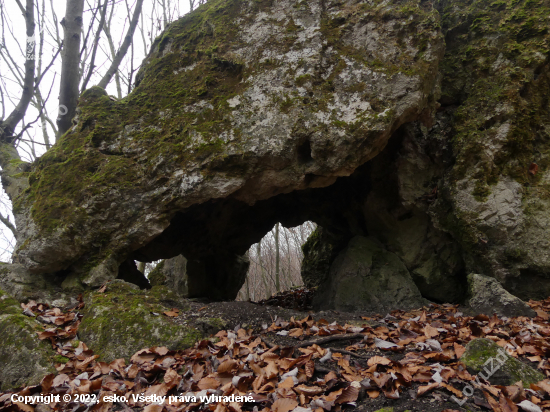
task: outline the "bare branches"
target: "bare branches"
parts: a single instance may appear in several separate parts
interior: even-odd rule
[[[14,236],[16,235],[17,231],[15,227],[11,222],[8,217],[6,217],[0,213],[0,221],[12,232]]]
[[[20,100],[18,104],[6,119],[0,125],[0,143],[11,143],[13,138],[13,134],[16,127],[23,118],[31,101],[34,91],[35,56],[34,55],[35,51],[34,28],[35,30],[34,9],[34,0],[26,0],[25,18],[26,26],[27,44],[24,81]],[[4,162],[11,159],[4,159],[2,155],[0,158],[0,166],[4,167]]]
[[[261,241],[250,248],[248,254],[250,261],[250,267],[245,284],[239,293],[239,299],[257,301],[271,296],[277,289],[277,261],[279,261],[279,290],[287,290],[295,286],[302,285],[301,270],[301,265],[303,258],[303,253],[301,247],[316,227],[313,222],[306,222],[300,226],[292,228],[285,228],[279,225],[279,260],[277,256],[276,227],[271,231],[267,233]]]
[[[143,0],[137,0],[136,6],[134,10],[134,14],[127,34],[121,47],[117,53],[112,63],[107,72],[98,85],[99,87],[106,88],[110,82],[113,76],[117,70],[122,60],[126,54],[131,42],[133,38],[134,33],[138,23],[142,8]]]
[[[107,10],[108,2],[110,0],[104,0],[104,4],[101,13],[99,25],[96,31],[96,35],[94,40],[93,47],[88,73],[82,84],[81,89],[81,94],[85,90],[88,83],[92,75],[95,65],[96,54],[102,30],[105,23],[105,18]],[[101,0],[98,0],[100,5]]]

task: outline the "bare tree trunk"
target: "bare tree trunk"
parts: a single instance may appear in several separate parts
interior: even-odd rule
[[[34,0],[27,0],[24,11],[26,26],[27,45],[25,67],[25,72],[22,93],[20,100],[15,108],[5,120],[0,122],[0,166],[2,169],[1,178],[4,189],[12,201],[24,190],[28,187],[28,179],[25,177],[21,177],[21,172],[25,171],[28,165],[27,163],[21,161],[20,157],[14,145],[18,137],[14,135],[16,127],[23,119],[33,96],[35,84],[35,48],[36,44],[34,39],[35,33],[34,4]],[[22,10],[22,4],[17,0],[18,5]]]
[[[112,39],[111,30],[111,26],[112,18],[114,14],[114,7],[113,7],[109,18],[103,28],[106,34],[111,55],[112,61],[116,58],[116,53],[114,43]],[[115,73],[115,80],[117,91],[117,96],[120,100],[122,97],[122,92],[120,82],[120,78],[118,70]]]
[[[257,244],[257,256],[259,269],[262,281],[263,281],[265,294],[266,294],[266,298],[270,296],[268,289],[268,286],[262,262],[262,258],[261,253],[262,253],[261,248],[261,239]]]
[[[137,268],[141,273],[145,274],[146,266],[146,262],[138,262]]]
[[[276,223],[275,228],[275,268],[276,288],[276,292],[280,292],[280,256],[279,235],[279,223]]]
[[[67,0],[66,11],[65,17],[61,23],[64,28],[64,39],[62,57],[62,66],[60,84],[60,92],[59,101],[60,105],[59,116],[57,120],[58,128],[58,137],[61,136],[70,129],[74,115],[75,117],[79,93],[80,72],[79,68],[80,60],[80,46],[81,34],[83,23],[83,12],[84,0]]]
[[[99,83],[98,86],[105,89],[117,71],[119,66],[123,59],[126,54],[131,42],[132,42],[133,36],[138,23],[142,8],[143,0],[137,0],[134,12],[130,26],[126,35],[123,43],[121,47],[117,53],[111,65],[104,76]]]

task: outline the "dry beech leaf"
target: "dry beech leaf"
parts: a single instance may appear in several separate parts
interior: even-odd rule
[[[387,366],[392,364],[392,361],[389,359],[384,357],[378,356],[373,356],[367,361],[368,366],[379,365]]]
[[[290,376],[278,385],[278,388],[293,388],[295,384],[294,382],[294,378]]]
[[[452,385],[443,383],[442,386],[444,387],[451,392],[456,396],[460,398],[461,398],[464,396],[462,392],[454,387]]]
[[[45,393],[49,392],[53,385],[54,380],[56,375],[52,374],[48,374],[42,379],[40,384],[41,386],[41,390],[44,394]]]
[[[154,404],[150,404],[144,407],[143,412],[161,412],[164,408],[164,406],[162,405]]]
[[[296,329],[292,329],[289,333],[288,336],[297,337],[299,337],[303,335],[303,329],[301,328],[294,328]]]
[[[214,389],[218,389],[221,385],[221,384],[217,379],[210,377],[203,377],[197,384],[197,385],[201,390]]]
[[[308,378],[312,378],[314,373],[315,367],[314,361],[312,360],[307,361],[304,366],[306,375]]]
[[[467,349],[463,346],[455,342],[453,345],[454,350],[456,354],[457,359],[460,359],[466,350]]]
[[[53,387],[58,387],[63,385],[69,382],[69,376],[65,374],[61,374],[57,376],[56,376],[52,384]]]
[[[396,347],[398,347],[399,346],[394,343],[390,342],[380,339],[376,338],[374,339],[375,343],[375,346],[380,349],[388,349]]]
[[[380,391],[376,390],[368,390],[367,393],[369,397],[369,398],[374,399],[378,398],[380,395]]]
[[[538,406],[531,402],[527,400],[525,400],[516,405],[520,407],[521,407],[523,411],[528,412],[542,412],[542,409]]]
[[[427,325],[424,329],[424,333],[426,337],[431,338],[433,338],[439,335],[439,331],[435,328],[429,325]]]
[[[325,391],[321,387],[315,386],[309,386],[305,385],[300,385],[295,387],[295,391],[301,394],[307,395],[308,396],[312,396],[317,395]]]
[[[538,314],[536,315],[540,317],[544,320],[549,320],[550,316],[548,313],[540,309],[535,309],[535,312]]]
[[[273,404],[271,408],[272,412],[289,412],[298,406],[298,402],[296,400],[287,398],[278,398]]]
[[[164,315],[165,315],[169,317],[175,317],[179,316],[179,310],[177,309],[172,309],[172,310],[164,312],[163,311]]]
[[[278,368],[276,364],[275,363],[270,361],[264,369],[266,379],[272,379],[278,375]]]
[[[352,382],[342,393],[336,400],[336,403],[339,404],[351,402],[355,402],[357,400],[359,393],[360,387],[361,387],[359,382]]]
[[[227,359],[229,360],[226,360],[220,364],[217,370],[218,373],[228,373],[232,370],[238,366],[238,364],[235,360],[231,359]]]
[[[533,177],[538,171],[538,165],[535,163],[531,163],[529,167],[529,175],[530,173]]]
[[[440,384],[436,382],[425,386],[420,386],[418,389],[417,397],[418,395],[418,397],[422,396],[432,390],[440,386]]]

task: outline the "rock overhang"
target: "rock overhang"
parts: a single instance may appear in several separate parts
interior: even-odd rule
[[[438,65],[445,51],[436,11],[419,1],[393,1],[375,5],[367,1],[349,1],[338,5],[329,1],[309,2],[285,0],[270,2],[212,1],[170,26],[156,42],[144,64],[135,91],[120,101],[112,101],[96,87],[82,94],[76,125],[36,164],[30,176],[30,188],[17,205],[25,240],[18,245],[17,259],[34,273],[51,273],[68,268],[82,275],[108,260],[120,263],[133,254],[141,254],[167,231],[188,212],[204,205],[238,204],[238,211],[283,194],[331,185],[340,176],[347,176],[381,151],[394,131],[405,122],[413,121],[434,110],[439,91]],[[210,205],[211,215],[203,214],[203,223],[224,209]],[[213,244],[220,239],[211,235]]]

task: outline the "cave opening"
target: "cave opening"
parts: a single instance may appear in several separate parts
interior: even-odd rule
[[[323,288],[330,284],[331,266],[339,253],[349,246],[352,239],[360,238],[375,241],[386,257],[398,261],[413,280],[423,297],[438,302],[459,302],[465,295],[464,267],[459,246],[451,237],[434,226],[430,210],[442,171],[442,155],[429,139],[425,137],[420,124],[410,124],[402,127],[395,133],[381,153],[355,170],[351,175],[339,177],[329,186],[312,188],[284,193],[250,204],[231,197],[216,199],[192,206],[176,215],[161,235],[129,256],[128,261],[150,262],[182,256],[186,258],[186,279],[185,292],[188,297],[203,297],[212,300],[234,300],[245,282],[250,263],[247,252],[278,224],[287,228],[299,226],[306,222],[315,222],[319,227],[320,242],[314,248],[310,246],[307,252],[316,255],[329,253],[313,262],[310,256],[300,270],[306,285]],[[118,276],[130,278],[137,270],[134,264],[122,264]],[[299,152],[300,156],[311,157],[311,148],[306,140]],[[330,245],[330,253],[326,252],[326,244]]]

